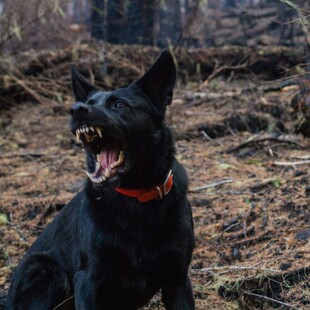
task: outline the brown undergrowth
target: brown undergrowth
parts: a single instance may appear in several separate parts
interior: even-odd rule
[[[251,84],[241,76],[230,81],[221,78],[211,81],[206,89],[199,92],[196,84],[177,90],[167,116],[168,122],[175,132],[177,157],[186,167],[191,181],[189,195],[193,209],[195,226],[196,246],[190,271],[198,310],[211,309],[271,309],[276,308],[307,309],[310,304],[309,260],[310,256],[310,222],[309,203],[310,191],[309,140],[293,133],[298,120],[289,104],[295,90],[283,93],[278,90],[243,92]],[[13,105],[1,111],[0,131],[0,291],[5,292],[8,287],[11,272],[28,247],[58,212],[83,185],[84,173],[84,157],[82,149],[68,130],[68,109],[72,102],[69,97],[64,97],[62,102],[52,97],[39,103],[29,100],[23,104]],[[148,309],[162,309],[158,295],[151,302]]]

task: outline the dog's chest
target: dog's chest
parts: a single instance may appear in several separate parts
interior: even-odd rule
[[[97,250],[98,262],[100,265],[100,269],[103,270],[103,274],[108,275],[112,278],[116,277],[126,280],[143,279],[146,281],[159,277],[158,273],[169,257],[169,246],[167,243],[167,238],[164,238],[157,230],[156,232],[152,229],[139,229],[142,227],[136,227],[136,229],[113,233],[104,233],[102,237],[97,239],[98,241],[95,247]]]
[[[111,283],[111,286],[115,286],[115,279],[117,279],[117,286],[121,285],[125,289],[141,291],[149,291],[157,289],[161,284],[169,272],[169,268],[171,257],[179,258],[181,253],[170,255],[175,249],[172,235],[164,212],[155,212],[151,209],[147,209],[129,208],[127,209],[118,210],[123,212],[114,213],[108,219],[113,221],[107,221],[107,216],[100,218],[94,218],[97,225],[92,234],[91,240],[95,240],[91,247],[97,251],[93,253],[98,259],[94,270],[101,270],[105,281]],[[111,212],[115,209],[108,209]]]
[[[100,260],[102,268],[111,272],[118,273],[120,277],[125,277],[129,276],[138,275],[142,277],[146,277],[151,275],[159,264],[161,264],[164,255],[159,247],[145,243],[123,242],[118,242],[116,243],[112,243],[106,244],[102,247],[100,256],[98,256],[102,258]]]
[[[96,271],[101,270],[102,280],[99,282],[103,283],[103,292],[107,291],[111,294],[126,296],[127,300],[133,299],[132,302],[140,300],[143,301],[149,299],[153,294],[157,292],[162,285],[163,280],[162,259],[158,252],[159,251],[150,251],[146,245],[142,245],[138,246],[134,244],[130,244],[119,246],[110,244],[103,247],[100,257],[100,266],[94,266]]]

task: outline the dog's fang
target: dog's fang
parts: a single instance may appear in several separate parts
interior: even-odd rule
[[[111,177],[111,173],[109,169],[110,168],[106,168],[104,172],[104,174],[106,178],[110,178]]]
[[[124,152],[122,151],[121,150],[119,156],[118,160],[120,163],[123,162],[124,158]]]
[[[114,167],[118,166],[123,163],[124,159],[124,155],[123,151],[120,151],[120,153],[117,161],[112,164],[111,167],[112,168],[116,168]]]
[[[93,176],[92,178],[92,174],[91,174],[87,171],[85,171],[89,179],[92,180]]]
[[[95,129],[91,126],[90,125],[90,130],[93,132],[95,132]]]
[[[95,127],[95,129],[97,132],[100,138],[102,138],[102,133],[101,128],[97,127]]]
[[[81,143],[80,135],[80,131],[77,130],[76,132],[76,136],[77,142]]]
[[[118,159],[116,163],[117,165],[121,164],[124,160],[124,155],[123,151],[120,151],[120,153]]]
[[[100,154],[98,154],[96,156],[98,164],[100,161]]]

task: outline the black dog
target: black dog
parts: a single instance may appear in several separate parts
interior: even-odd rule
[[[166,309],[195,309],[194,302],[188,271],[194,245],[194,240],[191,209],[186,194],[188,183],[186,172],[174,157],[175,152],[171,133],[164,120],[166,106],[172,102],[172,93],[176,77],[175,66],[170,52],[164,51],[145,75],[128,87],[109,92],[100,91],[90,83],[73,68],[72,73],[73,92],[76,100],[70,111],[72,115],[70,126],[72,133],[82,142],[86,152],[88,180],[84,190],[79,193],[63,209],[31,247],[13,275],[8,296],[8,310],[76,309],[80,310],[113,309],[135,309],[144,306],[160,288]]]

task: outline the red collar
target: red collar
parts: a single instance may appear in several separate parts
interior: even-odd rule
[[[144,189],[129,189],[116,187],[114,188],[117,192],[127,196],[136,198],[140,202],[148,202],[155,199],[161,199],[169,193],[173,185],[173,175],[171,170],[170,170],[164,183],[158,185],[150,188]]]

